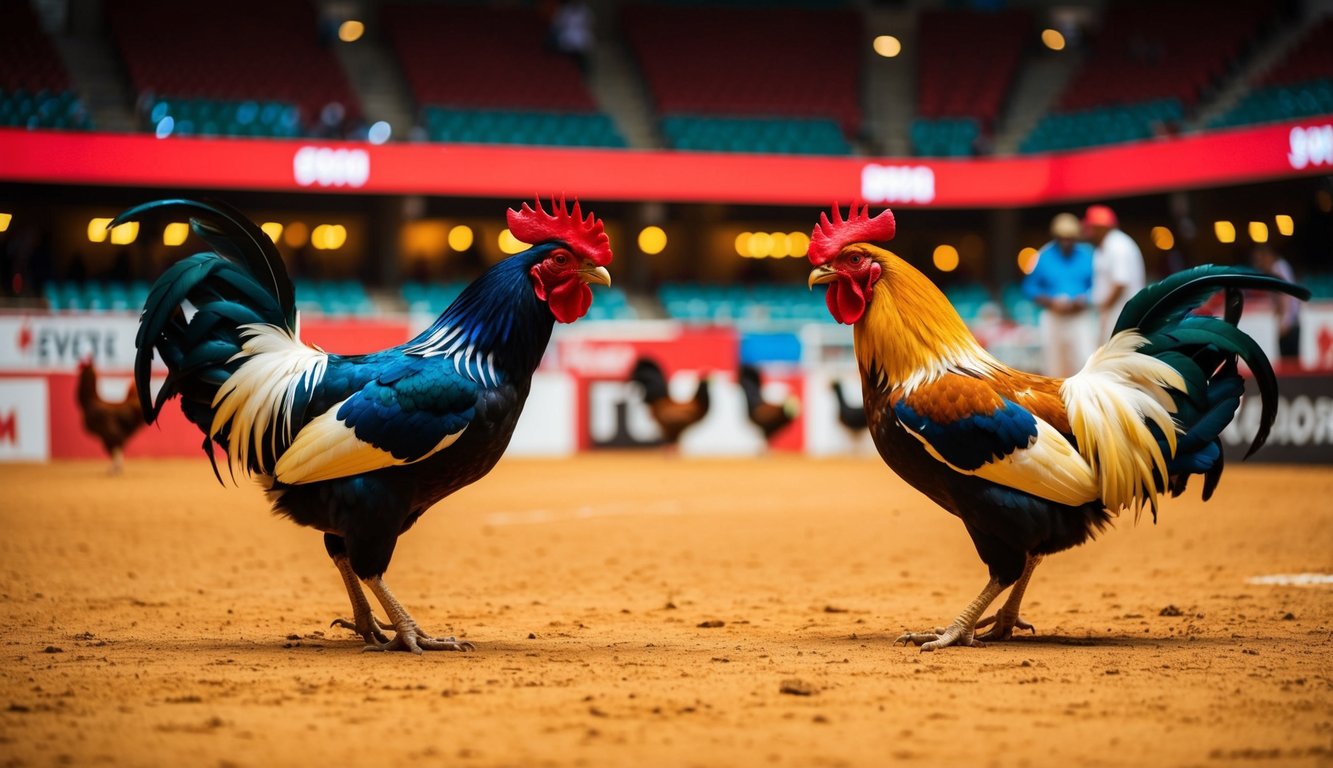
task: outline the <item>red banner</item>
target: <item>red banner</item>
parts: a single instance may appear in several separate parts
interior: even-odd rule
[[[525,198],[537,191],[568,191],[593,200],[640,200],[825,206],[832,200],[949,208],[1024,206],[1258,181],[1333,171],[1333,115],[1299,121],[1051,155],[955,160],[903,158],[804,157],[717,153],[411,143],[376,146],[361,143],[244,139],[157,138],[146,134],[70,133],[0,129],[0,181],[93,185]]]

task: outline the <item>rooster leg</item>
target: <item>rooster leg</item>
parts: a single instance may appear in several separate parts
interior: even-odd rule
[[[330,625],[352,630],[361,636],[367,644],[382,644],[388,642],[388,637],[384,634],[384,630],[393,628],[383,624],[374,616],[370,605],[351,566],[346,554],[333,555],[333,560],[341,575],[350,598],[353,610],[353,619],[337,618]]]
[[[923,652],[931,651],[952,645],[983,647],[984,643],[974,638],[975,627],[978,619],[985,610],[999,595],[1004,589],[996,578],[992,577],[982,591],[960,614],[948,627],[932,632],[909,632],[896,639],[895,643],[920,645]]]
[[[118,447],[110,449],[112,464],[108,474],[113,475],[117,475],[122,474],[123,470],[124,460],[123,450]]]
[[[978,638],[984,641],[998,641],[1010,639],[1015,628],[1028,630],[1035,634],[1035,628],[1020,617],[1019,607],[1030,579],[1036,566],[1043,558],[1039,555],[1029,555],[1026,561],[1024,570],[1020,578],[1013,586],[1005,603],[995,614],[979,621],[976,625],[977,629],[993,624],[992,629]]]
[[[471,651],[476,649],[472,642],[460,641],[453,637],[441,638],[433,638],[422,631],[415,621],[388,588],[379,575],[365,580],[366,584],[382,605],[394,627],[396,634],[392,641],[368,645],[365,650],[382,651],[409,651],[419,654],[426,650]]]

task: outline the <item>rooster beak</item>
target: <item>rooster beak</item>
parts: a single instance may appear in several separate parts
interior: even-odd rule
[[[584,263],[586,264],[577,271],[585,283],[597,283],[609,287],[612,283],[610,272],[605,267],[594,265],[590,263]]]
[[[826,265],[822,265],[812,270],[808,279],[808,287],[812,290],[815,285],[831,282],[837,278],[838,274],[835,270]]]

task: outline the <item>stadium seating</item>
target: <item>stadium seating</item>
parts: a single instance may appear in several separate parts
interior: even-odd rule
[[[333,51],[319,39],[320,29],[314,7],[305,0],[237,0],[221,5],[199,5],[161,0],[107,0],[107,16],[114,43],[121,54],[132,85],[142,101],[146,126],[154,130],[153,114],[163,114],[159,106],[164,101],[179,133],[181,119],[190,122],[190,133],[229,135],[294,135],[287,119],[266,124],[258,120],[247,123],[235,116],[248,115],[254,102],[280,102],[284,109],[295,109],[300,133],[322,131],[317,122],[326,105],[340,104],[345,120],[359,119],[360,106]],[[210,116],[200,120],[175,115],[176,108],[185,104]]]
[[[601,113],[575,113],[517,110],[468,110],[429,106],[422,109],[422,121],[430,140],[466,143],[496,143],[530,145],[623,147],[625,142],[608,116]]]
[[[915,154],[930,156],[962,156],[974,154],[978,136],[991,131],[1001,111],[1018,69],[1024,44],[1032,25],[1030,17],[1022,11],[985,12],[952,10],[923,11],[920,19],[918,46],[918,118],[912,125],[911,138]]]
[[[974,155],[981,132],[977,118],[969,117],[959,118],[941,118],[933,120],[918,118],[911,123],[911,141],[915,155],[930,157],[960,157]]]
[[[1151,138],[1158,127],[1183,118],[1183,108],[1176,98],[1126,105],[1113,105],[1076,111],[1046,115],[1020,145],[1020,152],[1052,151],[1141,140]]]
[[[1038,152],[1144,139],[1166,130],[1189,113],[1200,99],[1236,65],[1273,13],[1273,7],[1257,3],[1228,6],[1224,14],[1206,0],[1170,3],[1132,2],[1110,6],[1081,66],[1061,95],[1056,111],[1044,117],[1022,144],[1021,152]]]
[[[1333,15],[1313,26],[1296,46],[1271,71],[1228,112],[1211,121],[1210,127],[1218,128],[1291,119],[1333,113]]]
[[[143,307],[149,292],[148,282],[136,281],[125,283],[116,281],[92,282],[59,281],[48,283],[44,286],[43,295],[50,309],[58,311],[133,311]]]
[[[376,310],[374,303],[360,282],[353,280],[327,281],[315,281],[296,279],[294,283],[298,309],[303,313],[327,315],[339,315],[366,316],[375,314]]]
[[[158,132],[182,136],[245,136],[296,137],[302,134],[299,110],[295,105],[276,101],[261,102],[252,100],[234,101],[207,99],[172,99],[156,99],[148,110],[150,125],[162,127],[164,118],[171,117],[170,132],[164,128]]]
[[[850,154],[851,149],[837,123],[828,119],[721,117],[686,115],[673,115],[662,118],[661,128],[668,147],[685,150],[795,154],[840,155]]]
[[[402,68],[429,139],[436,141],[618,147],[626,145],[609,117],[599,112],[574,60],[548,48],[546,24],[534,8],[469,5],[402,5],[387,5],[381,13],[387,35]]]
[[[72,91],[66,70],[52,42],[40,25],[27,0],[0,0],[0,126],[13,127],[64,129],[91,129],[91,121],[80,101]]]
[[[622,10],[622,25],[626,39],[639,64],[653,105],[661,116],[668,145],[683,148],[737,148],[741,151],[785,151],[755,148],[799,143],[802,138],[771,140],[769,136],[785,136],[794,130],[812,130],[810,146],[795,151],[821,153],[846,153],[843,144],[821,138],[828,130],[815,124],[793,127],[793,120],[833,122],[845,137],[859,134],[861,119],[862,48],[860,15],[841,8],[781,8],[711,7],[705,17],[689,5],[631,5]],[[744,119],[704,126],[693,121],[707,117]],[[704,133],[709,139],[681,138]],[[771,120],[772,126],[758,125]]]
[[[804,285],[768,284],[751,285],[704,285],[688,283],[672,283],[661,286],[657,296],[668,317],[690,323],[743,323],[776,324],[810,322],[832,322],[821,291],[809,291]]]

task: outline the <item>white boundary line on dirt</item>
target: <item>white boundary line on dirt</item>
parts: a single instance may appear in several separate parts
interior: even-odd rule
[[[1250,577],[1245,580],[1248,584],[1287,586],[1333,586],[1333,574],[1311,573],[1299,573],[1297,574],[1276,574]]]

